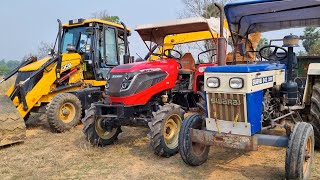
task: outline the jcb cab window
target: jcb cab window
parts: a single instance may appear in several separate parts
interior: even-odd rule
[[[65,30],[62,41],[62,52],[66,54],[68,45],[74,45],[77,51],[84,51],[85,45],[91,44],[91,39],[87,32],[86,31],[86,27],[77,27],[73,28],[70,28]]]
[[[116,37],[116,33],[115,29],[111,28],[107,28],[105,32],[105,37],[106,55],[106,60],[108,65],[118,65],[117,45]]]

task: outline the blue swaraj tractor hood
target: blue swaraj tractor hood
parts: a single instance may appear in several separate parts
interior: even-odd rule
[[[285,65],[283,64],[248,64],[244,65],[243,64],[239,65],[235,65],[221,66],[217,66],[207,67],[205,71],[206,72],[218,72],[235,73],[248,73],[255,72],[268,71],[272,70],[285,69]]]
[[[234,3],[227,4],[224,9],[231,33],[235,33],[245,38],[247,34],[258,32],[264,32],[284,29],[295,28],[310,26],[319,27],[320,25],[320,0],[253,0],[255,1],[250,1]]]

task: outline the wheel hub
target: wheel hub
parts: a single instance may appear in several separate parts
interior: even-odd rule
[[[76,110],[75,106],[71,103],[66,103],[62,105],[59,112],[60,119],[64,122],[67,123],[71,122],[75,117],[76,115]]]
[[[178,138],[181,125],[182,120],[180,116],[176,114],[174,114],[167,118],[167,119],[165,123],[163,128],[164,140],[167,146],[172,149],[176,148],[178,144]]]
[[[64,116],[68,116],[70,113],[70,111],[66,109],[62,110],[62,112]]]
[[[97,118],[95,125],[95,129],[99,137],[103,139],[109,139],[117,132],[117,128],[113,128],[112,126],[107,126],[107,124],[108,120],[105,120],[101,118],[99,118],[98,120]]]

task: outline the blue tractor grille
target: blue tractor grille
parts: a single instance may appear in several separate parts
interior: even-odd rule
[[[237,94],[217,93],[208,93],[207,102],[208,100],[208,107],[209,113],[208,111],[209,118],[211,118],[221,120],[230,121],[245,122],[246,115],[244,114],[246,113],[245,108],[245,95],[241,94]]]

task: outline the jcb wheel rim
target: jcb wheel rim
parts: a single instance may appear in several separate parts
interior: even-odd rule
[[[109,139],[113,137],[116,133],[117,132],[117,128],[113,128],[111,132],[109,132],[102,128],[101,124],[103,119],[101,118],[97,120],[95,124],[95,128],[96,132],[100,138],[105,139]]]
[[[167,118],[163,128],[164,141],[167,147],[171,149],[175,149],[178,145],[179,132],[181,127],[182,120],[180,116],[176,114],[173,114]]]
[[[59,115],[61,120],[65,123],[70,123],[75,118],[76,114],[76,110],[75,106],[71,103],[66,103],[62,105],[59,111]]]
[[[312,141],[311,137],[309,137],[306,144],[305,149],[305,154],[304,159],[303,170],[304,174],[308,171],[310,164],[311,155],[312,151]]]

